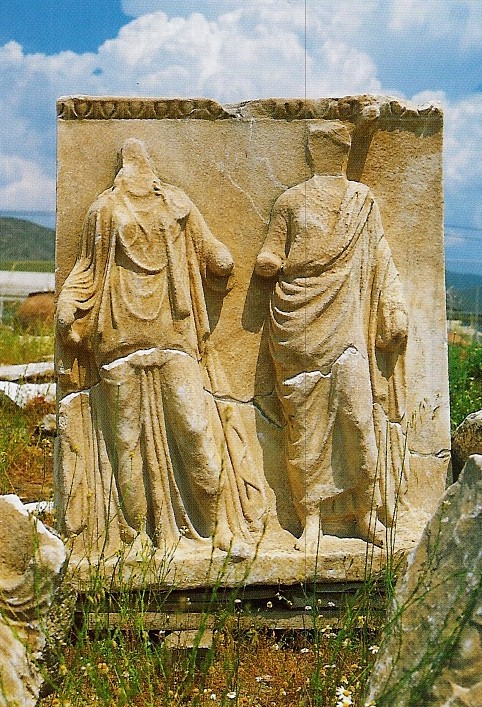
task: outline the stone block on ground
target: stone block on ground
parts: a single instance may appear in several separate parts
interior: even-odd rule
[[[475,707],[482,704],[482,456],[474,455],[468,459],[458,481],[446,490],[433,517],[425,529],[419,544],[408,559],[407,571],[397,584],[392,608],[369,684],[367,704],[372,700],[379,707]]]
[[[454,480],[456,480],[469,456],[476,454],[482,454],[482,409],[468,415],[454,431],[452,437],[452,464]]]
[[[44,626],[60,571],[66,559],[66,554],[63,542],[46,528],[38,519],[27,511],[16,495],[0,496],[0,705],[29,707],[36,704],[43,679],[37,665],[45,645]]]
[[[54,402],[56,398],[56,383],[18,383],[11,381],[0,381],[0,393],[9,398],[17,405],[22,408],[39,398],[49,402]]]
[[[38,381],[40,379],[46,379],[53,380],[55,374],[53,361],[42,361],[32,363],[8,365],[0,365],[0,381],[12,381],[16,382],[21,381]]]

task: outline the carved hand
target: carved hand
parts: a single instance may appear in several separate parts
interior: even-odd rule
[[[393,352],[404,349],[406,345],[408,332],[408,320],[406,312],[402,309],[397,308],[390,312],[390,316],[381,317],[379,322],[376,340],[376,346],[380,349],[390,352]]]
[[[208,253],[207,262],[209,270],[216,276],[223,276],[225,277],[230,275],[234,266],[234,262],[230,252],[223,244],[219,244],[214,250],[214,248]]]
[[[255,266],[255,272],[259,275],[267,278],[275,276],[279,271],[283,264],[280,257],[269,251],[261,251],[257,258]]]
[[[75,311],[64,303],[64,305],[59,305],[57,312],[57,325],[60,335],[66,344],[77,346],[81,343],[81,338],[78,332],[74,330],[73,326],[75,319]]]

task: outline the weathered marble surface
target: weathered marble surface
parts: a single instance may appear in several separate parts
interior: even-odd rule
[[[210,341],[211,332],[203,288],[225,289],[234,264],[229,249],[212,235],[201,214],[183,191],[157,178],[143,142],[130,137],[122,146],[122,166],[112,187],[97,198],[86,216],[78,258],[59,295],[57,317],[59,370],[74,384],[88,386],[89,390],[69,394],[61,401],[59,454],[62,519],[68,535],[78,535],[76,550],[90,555],[116,550],[123,542],[143,550],[148,546],[168,552],[190,550],[196,554],[198,541],[213,537],[213,546],[239,559],[254,555],[256,542],[265,534],[281,536],[283,532],[276,518],[274,495],[250,453],[251,441],[235,408],[216,401],[219,386],[225,385],[224,374]],[[66,364],[73,361],[78,365],[78,376]]]
[[[397,502],[404,505],[409,467],[406,432],[406,387],[404,358],[408,332],[408,313],[402,288],[384,232],[377,203],[366,185],[348,179],[346,173],[351,145],[350,131],[339,120],[308,126],[307,145],[308,161],[314,176],[284,192],[274,203],[266,239],[256,261],[255,273],[272,281],[268,339],[275,372],[276,390],[285,422],[286,463],[294,503],[303,531],[295,548],[316,554],[321,534],[333,533],[333,517],[338,517],[337,535],[358,537],[382,545],[387,527],[393,526]]]
[[[441,112],[432,106],[421,109],[386,98],[362,96],[314,101],[267,100],[222,107],[212,101],[71,97],[59,100],[57,289],[60,299],[57,358],[60,386],[57,498],[65,528],[72,534],[77,560],[100,549],[106,557],[120,549],[135,564],[146,548],[152,556],[176,547],[169,563],[171,576],[191,586],[206,575],[202,567],[189,578],[189,555],[209,563],[210,556],[229,550],[240,566],[230,569],[234,582],[256,555],[249,581],[260,582],[277,574],[293,583],[322,570],[330,578],[329,565],[314,559],[334,558],[336,578],[347,578],[367,547],[355,537],[374,538],[365,500],[373,480],[379,519],[389,526],[396,510],[399,547],[411,547],[443,490],[448,460],[449,439],[444,297],[441,172]],[[339,482],[336,501],[323,510],[323,524],[315,513],[310,543],[300,536],[307,519],[299,511],[300,492],[289,473],[290,455],[285,453],[286,420],[267,322],[274,279],[254,267],[271,226],[276,202],[296,186],[310,183],[313,165],[307,161],[308,134],[334,120],[340,121],[353,147],[344,156],[345,180],[361,185],[380,212],[380,236],[368,225],[373,243],[386,242],[387,264],[393,265],[384,332],[377,331],[374,340],[381,343],[399,306],[402,317],[391,332],[398,340],[392,357],[403,370],[395,376],[379,345],[370,362],[370,381],[360,398],[366,398],[366,462],[355,450],[353,468],[360,468],[360,484]],[[131,237],[134,231],[155,234],[149,201],[171,204],[160,221],[167,230],[166,213],[173,215],[171,225],[183,235],[194,211],[199,214],[202,231],[228,251],[231,266],[212,273],[209,256],[199,248],[186,276],[182,259],[169,287],[170,316],[186,322],[195,310],[202,315],[201,339],[187,351],[188,329],[173,343],[148,340],[141,331],[150,315],[155,325],[157,314],[149,311],[125,347],[115,328],[90,348],[84,342],[99,335],[98,319],[87,314],[94,297],[101,309],[105,284],[84,299],[72,273],[101,276],[109,244],[120,238],[119,252],[112,250],[115,267],[125,269],[125,256],[147,275],[146,266]],[[146,460],[145,418],[133,414],[146,395],[138,391],[143,372],[149,371],[147,385],[162,392],[151,399],[150,419],[169,412],[166,394],[166,351],[188,354],[201,372],[205,394],[190,396],[214,437],[214,478],[219,472],[219,449],[229,448],[229,468],[217,488],[220,504],[200,503],[202,518],[194,518],[192,485],[151,498],[144,490],[146,477],[160,490],[155,470],[160,463]],[[143,141],[151,163],[143,170],[145,189],[126,208],[117,169],[129,170],[119,151],[131,137]],[[116,306],[134,311],[148,283],[137,271],[117,287]],[[324,190],[313,216],[329,212],[329,223],[315,225],[314,232],[329,234],[342,210],[335,205],[338,191]],[[134,426],[120,425],[113,434],[105,426],[99,438],[94,420],[112,420],[116,391],[118,408]],[[166,534],[157,521],[167,505],[174,511]],[[356,424],[345,426],[345,452],[361,416],[347,415]],[[392,532],[377,525],[375,540],[385,543]],[[349,281],[371,260],[360,254]],[[361,330],[374,332],[367,305]],[[166,477],[177,478],[182,449]],[[117,199],[115,224],[104,217]],[[328,177],[335,177],[336,155],[331,152]],[[338,235],[355,243],[348,224]],[[374,399],[374,372],[380,378],[379,398]],[[270,561],[278,555],[284,559],[276,571]],[[75,307],[66,305],[69,287]],[[338,310],[351,315],[350,302]],[[131,236],[118,235],[127,224]],[[114,463],[115,474],[101,472]],[[188,297],[179,294],[190,281]],[[347,399],[357,399],[352,386]],[[372,416],[378,437],[373,441]],[[101,540],[109,527],[109,543]],[[364,285],[374,284],[369,273]],[[142,285],[127,284],[136,277]],[[121,454],[113,461],[112,448]]]
[[[463,421],[455,430],[452,436],[452,468],[454,479],[456,479],[467,460],[470,455],[477,454],[482,454],[482,409],[468,415]]]
[[[466,705],[472,707],[482,704],[482,455],[473,455],[467,462],[458,481],[446,490],[432,519],[428,524],[418,546],[408,558],[407,572],[397,585],[392,610],[369,685],[367,701],[373,700],[378,706],[409,707],[429,706],[444,707]]]
[[[36,704],[43,679],[35,663],[41,657],[45,642],[43,626],[51,602],[56,581],[66,558],[65,548],[61,540],[55,536],[34,516],[29,514],[16,495],[0,496],[0,700],[0,704],[9,707],[16,705],[28,707]]]
[[[52,360],[32,363],[9,365],[0,365],[0,381],[26,381],[42,379],[53,379],[54,375],[54,364]]]

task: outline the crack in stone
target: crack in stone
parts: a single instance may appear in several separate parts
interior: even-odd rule
[[[251,195],[243,189],[241,185],[237,183],[226,168],[224,163],[221,162],[216,164],[217,167],[228,180],[234,188],[246,197],[254,211],[259,218],[262,223],[267,226],[270,219],[264,218],[258,206]]]
[[[259,395],[253,398],[246,400],[239,399],[227,394],[223,395],[217,394],[205,389],[205,391],[211,395],[215,401],[220,402],[238,404],[248,407],[249,406],[253,407],[261,416],[265,421],[274,426],[277,430],[281,430],[285,427],[279,424],[276,420],[269,416],[257,401],[257,399],[268,398],[274,394],[274,390],[263,395]]]
[[[444,459],[450,456],[450,449],[443,448],[435,452],[418,452],[414,450],[410,449],[409,451],[411,455],[423,458],[429,458],[434,457],[440,459]]]

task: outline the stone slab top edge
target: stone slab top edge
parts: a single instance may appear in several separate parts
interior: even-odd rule
[[[71,120],[182,119],[199,119],[208,120],[231,119],[246,120],[266,118],[289,121],[295,120],[319,119],[348,121],[359,125],[383,122],[394,123],[406,122],[417,123],[429,121],[442,124],[443,114],[442,108],[437,103],[428,103],[420,106],[396,97],[373,95],[364,95],[314,99],[294,98],[272,98],[252,100],[223,105],[211,99],[201,98],[130,97],[73,95],[60,97],[57,101],[57,118],[63,121]]]

